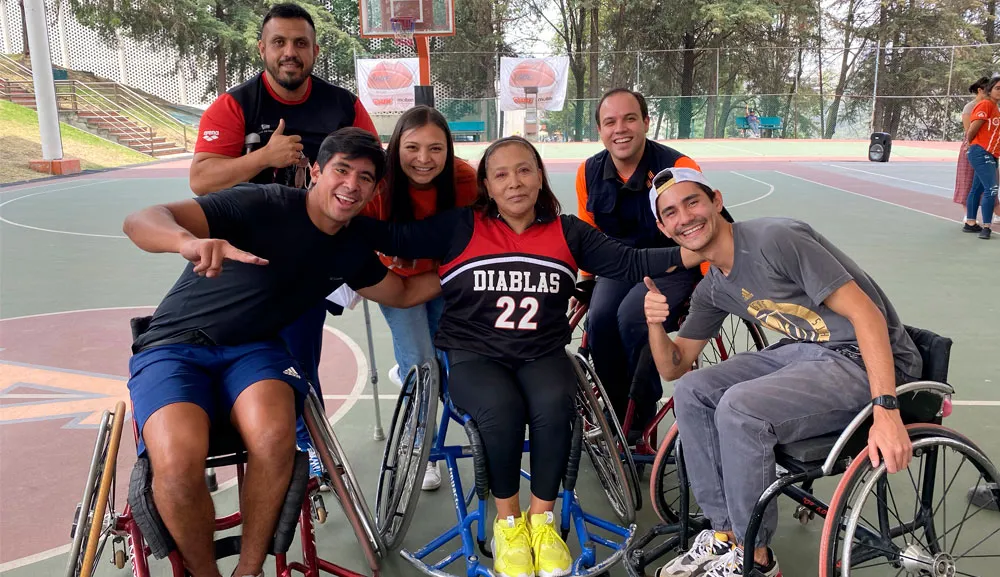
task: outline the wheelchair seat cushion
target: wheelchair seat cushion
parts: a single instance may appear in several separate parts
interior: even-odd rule
[[[920,379],[947,383],[950,358],[950,351],[953,343],[951,339],[937,335],[929,330],[906,326],[905,329],[917,347],[923,362],[923,368]]]

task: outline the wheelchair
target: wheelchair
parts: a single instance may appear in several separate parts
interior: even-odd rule
[[[490,493],[485,452],[479,432],[472,418],[453,405],[447,390],[447,360],[442,371],[437,361],[412,368],[407,375],[392,419],[377,489],[376,522],[388,549],[398,549],[413,517],[423,472],[428,461],[446,461],[451,484],[457,523],[416,551],[401,550],[400,555],[424,574],[442,577],[451,575],[445,568],[462,558],[465,562],[466,577],[491,577],[493,572],[482,563],[482,557],[492,558],[486,542],[486,529],[490,522],[488,510]],[[560,497],[560,530],[564,541],[573,528],[581,553],[573,560],[572,575],[587,576],[602,574],[621,560],[635,532],[635,511],[630,502],[609,494],[621,524],[604,520],[583,510],[575,490],[581,454],[586,446],[603,485],[625,486],[624,464],[618,455],[619,433],[604,413],[577,357],[573,358],[579,384],[576,397],[576,412],[569,460]],[[458,468],[458,459],[473,458],[474,476],[473,487],[465,494]],[[448,445],[445,439],[451,422],[462,426],[468,439],[468,445]],[[456,538],[460,539],[460,546],[436,563],[427,559]],[[443,402],[444,412],[438,424],[435,440],[431,438],[439,397]],[[611,551],[603,561],[598,560],[597,545]],[[521,476],[530,480],[530,475],[522,470]],[[528,450],[529,441],[525,441],[524,450]]]
[[[643,428],[638,438],[620,443],[619,448],[627,476],[627,494],[620,495],[622,499],[630,499],[634,508],[640,511],[642,503],[639,477],[645,467],[653,464],[657,454],[657,431],[673,410],[673,399],[669,398],[664,401],[648,424]],[[697,361],[699,367],[717,364],[741,352],[762,350],[768,346],[767,338],[759,324],[730,315],[724,322],[717,335],[711,339]],[[593,389],[601,408],[609,415],[614,412],[590,360],[590,349],[585,320],[589,305],[579,297],[570,310],[570,326],[574,333],[574,340],[578,341],[577,359]],[[629,393],[627,407],[619,432],[621,439],[625,439],[636,417],[637,405],[641,403],[659,404],[660,399],[651,399],[642,392],[648,380],[649,371],[655,371],[655,365],[647,345],[641,353]]]
[[[111,562],[120,570],[131,560],[133,576],[144,577],[150,576],[149,555],[159,559],[168,558],[174,577],[188,576],[174,542],[157,512],[152,495],[152,471],[147,457],[139,457],[131,473],[127,502],[120,514],[115,503],[116,464],[126,413],[125,402],[118,402],[113,411],[104,411],[82,499],[77,509],[71,532],[72,542],[66,572],[66,577],[90,577],[110,538],[112,545]],[[313,522],[324,523],[328,515],[316,479],[309,479],[308,453],[297,451],[292,475],[269,551],[275,558],[276,575],[289,577],[297,572],[310,576],[319,575],[321,571],[342,577],[362,577],[358,573],[317,557]],[[372,575],[379,575],[380,562],[387,550],[350,465],[314,390],[310,389],[303,416],[313,444],[330,478],[333,490],[358,540]],[[242,488],[247,453],[235,429],[227,423],[212,426],[206,470],[235,465],[238,488]],[[239,555],[241,543],[239,535],[219,538],[215,542],[216,559]],[[215,519],[215,531],[231,529],[241,524],[241,512]],[[295,535],[296,524],[300,529],[302,561],[288,561],[287,554]],[[145,330],[150,317],[132,319],[133,337]],[[139,434],[133,421],[133,434],[138,445]]]
[[[907,470],[888,476],[884,462],[873,468],[867,453],[867,435],[872,422],[872,406],[865,406],[843,432],[776,446],[777,480],[759,496],[745,534],[745,542],[754,544],[767,506],[781,493],[798,503],[794,517],[804,526],[817,515],[824,519],[819,560],[819,577],[881,575],[943,577],[996,574],[995,559],[1000,548],[1000,516],[989,512],[976,521],[990,525],[985,536],[966,531],[966,543],[959,545],[964,525],[988,506],[976,506],[966,499],[966,487],[992,489],[994,499],[1000,499],[996,483],[1000,474],[984,453],[967,437],[941,424],[951,411],[952,386],[946,383],[952,341],[923,329],[905,327],[924,359],[922,380],[901,385],[896,391],[913,448],[913,460]],[[635,540],[626,557],[626,570],[631,577],[643,576],[645,568],[672,550],[685,551],[690,537],[709,526],[690,493],[675,423],[659,445],[649,485],[654,508],[662,522]],[[813,484],[817,479],[842,475],[829,504],[813,494]],[[743,576],[757,575],[752,563],[745,563]],[[948,504],[961,520],[948,519]],[[664,536],[668,538],[648,549],[655,538]],[[949,460],[958,467],[951,471],[948,466]]]

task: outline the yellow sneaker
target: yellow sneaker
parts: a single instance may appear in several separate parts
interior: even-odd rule
[[[494,560],[494,572],[497,577],[535,577],[532,561],[532,552],[529,531],[523,514],[517,518],[510,516],[504,519],[498,517],[495,521],[492,548]]]
[[[534,567],[537,577],[557,577],[569,575],[571,571],[573,559],[566,544],[561,537],[554,525],[554,517],[552,511],[541,514],[533,514],[530,519],[531,533],[531,547],[534,558]]]

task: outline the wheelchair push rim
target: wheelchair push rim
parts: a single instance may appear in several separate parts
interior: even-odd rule
[[[729,315],[725,320],[717,335],[709,341],[698,360],[698,367],[714,365],[724,361],[741,352],[756,351],[762,350],[768,346],[767,338],[759,324],[734,315]]]
[[[322,409],[315,392],[311,391],[306,401],[306,409],[304,417],[315,447],[324,467],[330,476],[334,491],[364,553],[370,568],[374,571],[378,571],[381,558],[385,555],[386,547],[375,527],[375,523],[357,481],[340,444]]]
[[[576,353],[571,355],[578,378],[577,407],[584,419],[584,446],[589,456],[610,504],[621,522],[626,525],[633,523],[641,499],[639,478],[631,452],[627,450],[627,441],[613,412],[603,408],[600,399],[608,398],[596,374],[583,355]]]
[[[872,468],[865,449],[849,467],[835,493],[823,531],[819,568],[821,577],[882,575],[887,573],[905,576],[951,577],[955,575],[994,575],[1000,544],[1000,520],[994,512],[981,513],[985,506],[975,506],[965,498],[970,476],[975,478],[974,487],[997,482],[999,476],[995,467],[976,445],[959,433],[938,425],[908,426],[915,455],[908,468],[893,475],[888,475],[884,463]],[[985,534],[968,529],[966,524],[974,517],[987,525]]]
[[[439,377],[437,363],[433,362],[412,368],[406,375],[392,419],[383,457],[377,488],[376,511],[376,527],[389,551],[399,547],[413,516],[420,492],[420,485],[432,445],[428,427],[434,427],[438,401]]]
[[[124,401],[117,401],[113,412],[105,411],[102,418],[82,500],[74,523],[73,538],[66,573],[67,577],[90,577],[111,533],[115,528],[117,517],[114,510],[114,495],[116,466],[126,409]]]

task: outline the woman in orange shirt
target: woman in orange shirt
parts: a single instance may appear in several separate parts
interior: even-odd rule
[[[476,170],[465,161],[455,157],[452,137],[447,121],[439,111],[426,106],[417,106],[405,112],[398,121],[388,145],[386,177],[381,184],[380,193],[367,205],[362,214],[385,221],[406,222],[421,220],[452,208],[472,205],[477,197]],[[443,301],[440,297],[425,304],[407,309],[380,306],[392,334],[394,353],[397,364],[390,371],[389,378],[401,386],[401,379],[411,367],[435,357],[432,341],[443,310]],[[380,255],[381,260],[392,271],[403,277],[437,269],[437,263],[428,259],[412,260]],[[423,490],[437,489],[442,482],[437,463],[428,463],[423,484]]]
[[[998,189],[998,164],[997,159],[1000,154],[1000,110],[997,105],[1000,100],[1000,77],[993,77],[986,88],[986,98],[975,106],[971,115],[971,123],[965,138],[969,144],[967,155],[974,172],[973,185],[966,203],[967,210],[966,221],[963,227],[963,232],[978,232],[981,239],[989,239],[991,234],[991,226],[995,201]],[[976,224],[976,212],[981,207],[983,227]]]

